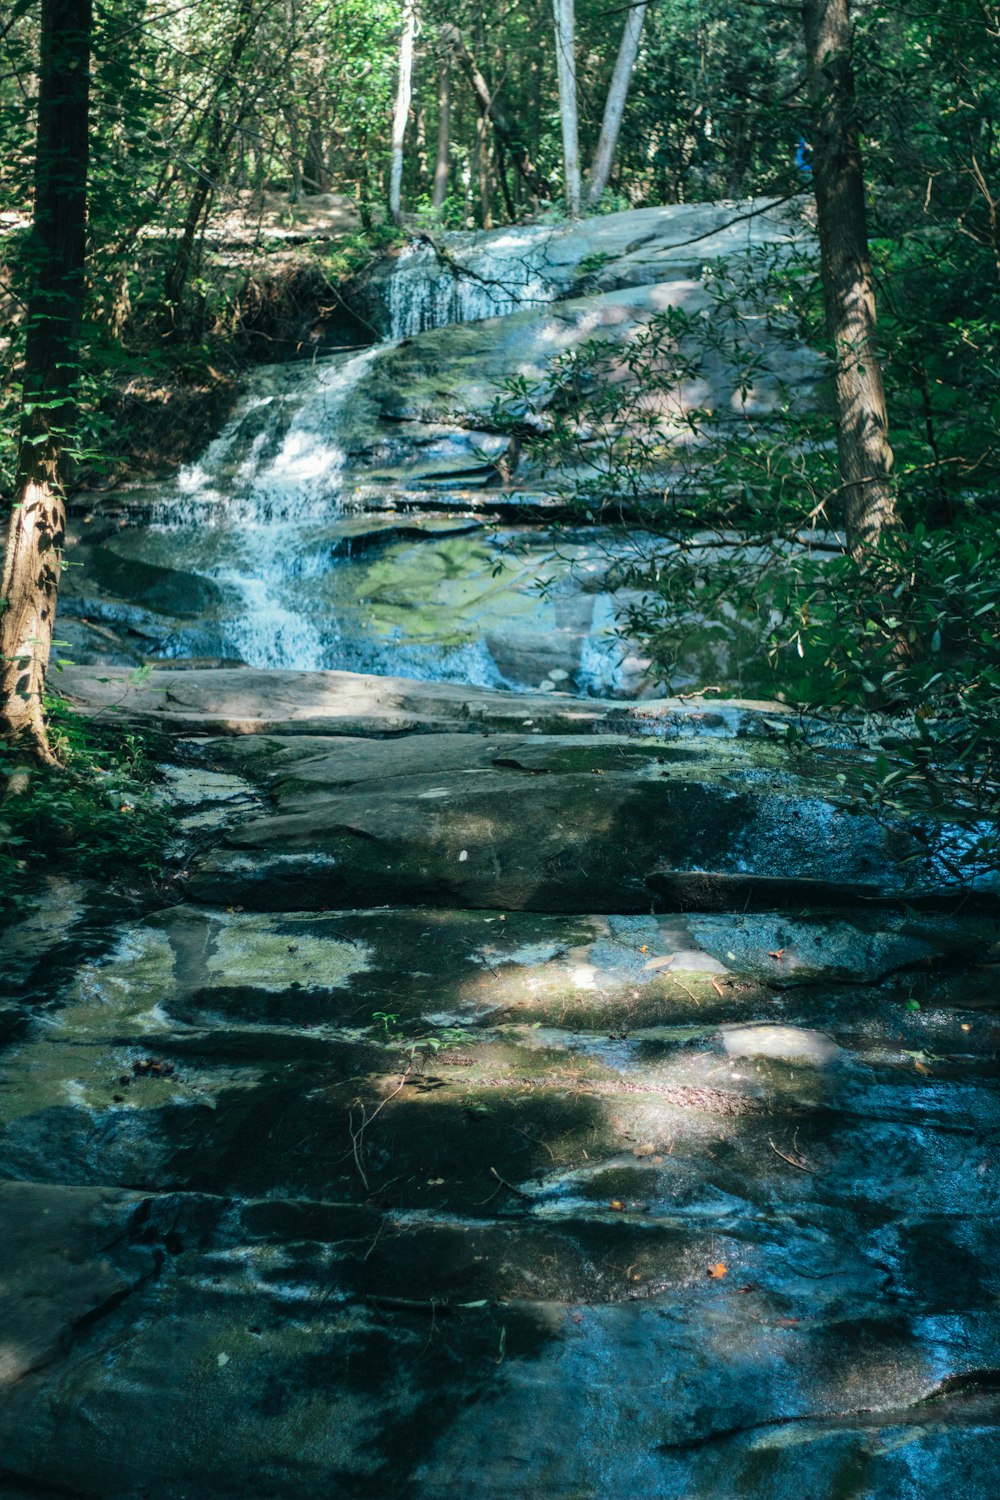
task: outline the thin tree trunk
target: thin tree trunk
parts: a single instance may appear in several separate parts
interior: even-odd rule
[[[398,225],[402,220],[402,201],[403,149],[411,99],[413,57],[416,28],[416,0],[405,0],[403,12],[403,24],[400,45],[397,94],[392,129],[389,204],[391,217]]]
[[[508,221],[512,223],[516,222],[517,215],[506,173],[504,146],[502,138],[498,135],[496,139],[496,149],[497,177],[503,198]]]
[[[53,762],[44,719],[43,694],[51,647],[65,531],[64,485],[75,414],[73,395],[84,286],[89,128],[89,75],[92,23],[91,0],[42,0],[33,239],[33,281],[28,306],[20,443],[0,594],[0,733],[22,742],[42,761]]]
[[[448,193],[450,162],[451,111],[451,51],[443,47],[438,58],[438,76],[437,99],[438,110],[436,155],[432,199],[432,205],[435,210],[441,210]]]
[[[555,36],[563,148],[565,197],[570,218],[579,218],[581,201],[581,185],[579,155],[575,44],[574,0],[553,0],[555,24]]]
[[[627,14],[624,31],[606,100],[600,135],[588,177],[586,197],[589,204],[596,204],[604,194],[609,183],[629,89],[644,26],[649,0],[633,0]]]
[[[188,279],[194,259],[199,230],[203,217],[213,195],[221,166],[223,149],[221,115],[217,114],[209,152],[202,166],[190,200],[175,253],[164,278],[164,308],[171,336],[176,336],[181,323],[181,308]]]
[[[184,220],[176,251],[164,277],[164,308],[166,315],[168,337],[177,337],[185,290],[194,260],[199,231],[223,171],[226,155],[241,125],[249,106],[245,98],[237,105],[236,112],[227,128],[221,98],[236,90],[236,71],[253,36],[255,20],[251,10],[251,0],[240,0],[237,13],[239,20],[225,68],[220,74],[208,142]]]
[[[480,113],[477,124],[476,150],[480,208],[480,225],[484,230],[492,228],[492,211],[490,181],[489,123],[486,113]]]
[[[553,190],[535,167],[525,146],[495,101],[485,80],[457,27],[449,24],[441,28],[441,44],[449,47],[472,88],[482,111],[487,115],[499,137],[503,139],[515,167],[532,193],[538,198],[551,199]]]
[[[814,111],[813,162],[822,276],[828,330],[833,345],[839,469],[845,495],[845,524],[851,555],[862,560],[881,533],[897,521],[883,377],[876,344],[876,312],[872,269],[868,245],[863,170],[855,97],[849,0],[804,0],[803,8],[809,89]]]

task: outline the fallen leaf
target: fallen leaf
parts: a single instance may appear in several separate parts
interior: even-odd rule
[[[720,1262],[708,1265],[707,1274],[711,1279],[723,1279],[728,1273],[728,1268],[725,1263]]]
[[[930,1075],[931,1069],[928,1067],[918,1059],[914,1057],[914,1066],[917,1071],[925,1075]]]
[[[785,948],[767,952],[769,957],[777,961],[781,961],[784,958]]]
[[[970,1023],[961,1023],[961,1030],[964,1032],[968,1032],[972,1029]]]
[[[656,956],[648,960],[643,967],[643,972],[656,970],[667,967],[673,962],[675,955],[666,955]]]
[[[799,1325],[800,1319],[789,1317],[782,1317],[775,1320],[775,1326],[782,1328],[789,1328]]]
[[[649,950],[648,945],[642,945],[638,951],[643,954],[647,953]]]
[[[610,1210],[618,1212],[624,1212],[626,1206],[624,1201],[619,1199],[614,1199],[610,1201],[609,1206]]]
[[[655,1145],[652,1143],[643,1143],[633,1149],[632,1154],[638,1158],[642,1158],[652,1156],[655,1152]]]
[[[426,1180],[426,1185],[432,1186],[443,1185],[446,1179],[438,1177],[440,1178],[432,1178]]]

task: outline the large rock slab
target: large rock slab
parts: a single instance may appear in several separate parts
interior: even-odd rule
[[[710,699],[699,696],[644,700],[641,705],[567,695],[552,686],[549,693],[514,693],[450,683],[332,671],[286,672],[228,666],[182,669],[165,664],[141,676],[123,667],[65,666],[59,676],[59,687],[82,713],[118,713],[149,728],[188,734],[351,735],[529,730],[547,734],[582,733],[607,725],[620,732],[667,738],[709,735],[772,738],[783,733],[792,716],[787,706],[774,702]]]
[[[683,905],[704,909],[794,908],[810,902],[918,900],[948,897],[952,877],[907,825],[887,825],[830,794],[818,772],[793,771],[779,752],[765,744],[696,740],[675,744],[619,735],[533,735],[439,735],[396,741],[311,742],[281,771],[272,791],[274,814],[235,825],[191,873],[187,890],[197,900],[237,902],[258,909],[358,906],[378,902],[575,912],[586,906],[632,913]]]
[[[990,1500],[998,1431],[995,1170],[987,1143],[998,1127],[993,973],[982,967],[996,932],[969,916],[936,922],[844,912],[775,930],[754,917],[714,918],[379,910],[258,914],[188,906],[106,925],[103,944],[81,947],[76,965],[39,970],[24,1004],[26,1022],[0,1059],[0,1212],[5,1214],[4,1363],[0,1394],[0,1491],[179,1500],[334,1493],[359,1500],[446,1500],[470,1493],[622,1500],[649,1494],[796,1499],[860,1474],[872,1498],[941,1491]],[[774,934],[809,957],[809,986],[778,990],[758,976]],[[919,966],[872,988],[873,963],[909,965],[922,932]]]
[[[596,216],[574,222],[543,222],[504,228],[484,233],[448,233],[432,243],[423,235],[369,273],[363,290],[369,317],[382,336],[399,338],[442,326],[504,316],[574,294],[618,291],[671,280],[698,279],[705,265],[719,259],[768,248],[779,254],[800,245],[812,235],[800,212],[775,200],[758,199],[746,201],[669,205]]]

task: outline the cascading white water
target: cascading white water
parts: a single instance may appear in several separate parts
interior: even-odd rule
[[[426,244],[403,251],[382,291],[384,318],[392,333],[379,345],[316,363],[259,368],[224,431],[153,505],[150,526],[115,538],[117,556],[157,571],[167,628],[157,648],[163,656],[223,656],[261,667],[314,670],[332,667],[465,681],[484,686],[554,688],[573,677],[578,688],[609,677],[608,652],[596,643],[589,670],[583,671],[580,642],[589,632],[595,596],[571,590],[543,601],[532,587],[536,574],[551,563],[547,541],[532,542],[538,557],[506,576],[498,541],[466,519],[448,521],[448,506],[466,507],[459,495],[491,442],[490,434],[466,434],[451,423],[419,422],[405,431],[384,422],[384,394],[398,377],[396,348],[402,337],[451,323],[479,321],[550,303],[558,291],[545,272],[555,251],[551,227],[535,227],[464,239],[441,258]],[[427,531],[400,506],[398,486],[435,496]],[[141,634],[156,622],[148,608],[134,617]],[[192,576],[207,584],[200,594],[191,587]]]
[[[199,459],[179,473],[176,488],[153,508],[152,524],[171,527],[265,524],[286,521],[298,523],[331,514],[340,495],[345,453],[340,441],[347,407],[364,374],[386,344],[316,365],[275,366],[259,369],[232,419]]]
[[[303,607],[302,586],[331,568],[331,544],[322,524],[340,510],[345,454],[338,439],[352,394],[383,346],[315,366],[271,367],[258,372],[233,418],[197,462],[181,471],[174,490],[153,507],[152,528],[175,532],[174,545],[194,572],[210,579],[237,601],[229,617],[220,622],[221,650],[256,666],[318,669],[326,665],[327,641],[312,612]],[[237,545],[220,545],[219,531],[233,537]]]
[[[451,324],[475,322],[550,303],[557,291],[545,274],[547,237],[534,228],[491,236],[487,245],[470,245],[467,250],[445,258],[430,244],[411,244],[400,252],[384,296],[390,338],[399,339]]]

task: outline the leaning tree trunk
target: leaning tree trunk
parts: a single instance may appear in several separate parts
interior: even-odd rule
[[[615,66],[608,90],[600,135],[588,177],[586,197],[590,205],[596,204],[606,191],[609,182],[632,76],[641,40],[649,0],[633,0],[627,14],[624,31]]]
[[[580,213],[581,189],[579,154],[575,46],[574,0],[553,0],[555,24],[555,34],[564,162],[564,185],[567,208],[571,218],[578,218]]]
[[[416,28],[416,0],[405,0],[403,12],[403,24],[400,44],[397,94],[392,128],[389,206],[392,219],[398,224],[402,221],[402,181],[404,160],[403,155],[404,141],[411,99],[413,57]]]
[[[75,415],[73,394],[84,288],[89,120],[89,77],[92,19],[91,0],[42,0],[31,290],[28,301],[20,443],[0,595],[0,733],[21,742],[42,761],[53,762],[43,713],[43,694],[51,648],[65,530],[64,483]]]
[[[833,346],[839,470],[845,496],[845,524],[851,555],[862,561],[883,530],[897,523],[884,386],[877,348],[874,285],[867,235],[864,178],[855,97],[849,0],[804,0],[803,8],[809,89],[814,112],[813,164],[822,275],[828,330]]]

